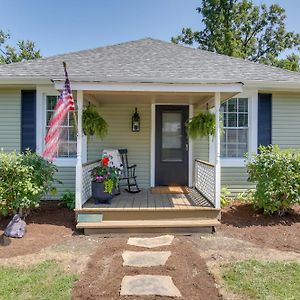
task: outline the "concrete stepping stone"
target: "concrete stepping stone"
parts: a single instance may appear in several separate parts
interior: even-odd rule
[[[127,244],[140,247],[151,248],[159,247],[168,245],[172,245],[171,244],[174,238],[174,236],[170,235],[163,235],[165,236],[161,236],[150,238],[129,238],[127,242]]]
[[[170,276],[145,275],[137,275],[135,276],[124,276],[121,285],[121,290],[120,295],[123,296],[131,295],[138,296],[147,296],[153,295],[158,296],[181,297],[181,294],[177,287],[174,284]]]
[[[169,257],[170,257],[171,253],[170,251],[143,251],[139,252],[135,251],[126,251],[122,253],[123,262],[123,266],[141,267],[145,267],[160,266],[164,265]]]

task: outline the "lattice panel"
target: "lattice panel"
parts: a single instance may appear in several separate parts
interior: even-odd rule
[[[83,165],[82,170],[82,205],[92,196],[91,185],[92,178],[91,177],[91,173],[92,169],[100,165],[100,161],[93,162],[89,163]]]
[[[214,166],[198,160],[196,160],[195,163],[195,186],[200,193],[208,199],[211,203],[215,205],[215,168]]]

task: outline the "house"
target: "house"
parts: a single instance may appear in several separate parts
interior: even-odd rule
[[[193,205],[188,212],[196,211],[198,215],[188,215],[194,219],[204,212],[216,216],[220,207],[220,186],[227,186],[235,195],[248,187],[244,153],[257,153],[258,145],[278,144],[281,148],[300,148],[300,73],[292,72],[277,68],[149,38],[140,40],[13,64],[0,66],[0,147],[6,151],[30,149],[42,154],[47,123],[64,80],[62,61],[66,62],[75,98],[78,104],[79,132],[83,133],[80,118],[83,106],[90,102],[95,105],[109,125],[108,136],[102,140],[95,138],[88,140],[80,133],[77,138],[72,132],[72,123],[66,124],[69,134],[59,148],[59,157],[53,162],[59,167],[58,178],[64,183],[58,187],[60,194],[66,190],[76,190],[76,209],[90,214],[101,213],[107,221],[110,208],[87,208],[83,206],[90,196],[90,185],[89,170],[96,165],[103,149],[128,148],[130,162],[137,164],[137,176],[140,187],[144,189],[160,185],[196,186],[201,195],[212,204],[211,208]],[[185,135],[184,122],[199,111],[208,109],[214,112],[217,124],[219,124],[219,113],[223,115],[224,133],[221,136],[217,125],[215,138],[192,140]],[[136,107],[140,118],[140,131],[132,132],[131,119]],[[133,210],[142,209],[139,205],[125,211],[139,221]],[[182,215],[187,212],[179,205],[178,212],[170,211],[169,218],[174,218],[181,208]],[[119,209],[119,213],[110,220],[121,220],[125,212]],[[163,219],[168,210],[163,205],[159,219]],[[151,213],[145,209],[149,207],[149,198],[143,214]],[[154,199],[153,208],[158,207]],[[142,197],[149,197],[148,193]]]

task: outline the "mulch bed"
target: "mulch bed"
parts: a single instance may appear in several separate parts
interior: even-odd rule
[[[215,285],[214,279],[208,272],[205,262],[201,257],[190,241],[183,237],[176,237],[171,246],[168,246],[152,249],[154,251],[162,250],[171,251],[171,255],[167,262],[164,266],[146,268],[126,267],[122,266],[123,261],[121,255],[124,250],[142,251],[147,249],[138,247],[127,245],[127,241],[128,237],[116,237],[114,238],[107,238],[103,240],[96,252],[91,256],[90,261],[86,270],[74,287],[72,295],[72,299],[97,299],[108,300],[116,299],[120,300],[125,299],[139,299],[142,297],[123,297],[119,296],[121,282],[124,275],[137,275],[141,274],[162,275],[171,276],[174,283],[180,291],[183,297],[179,299],[192,300],[204,300],[221,299]],[[143,299],[151,300],[158,299],[163,300],[170,297],[144,296]]]
[[[5,258],[35,253],[46,247],[60,242],[66,238],[76,234],[75,229],[75,216],[73,211],[71,211],[64,207],[60,206],[58,201],[44,201],[39,208],[32,210],[30,215],[26,219],[27,231],[24,237],[20,239],[3,237],[3,232],[12,217],[0,219],[0,258]]]
[[[246,204],[235,202],[222,210],[221,225],[218,229],[221,232],[232,237],[249,241],[259,245],[260,246],[274,248],[280,250],[294,251],[300,253],[300,238],[299,234],[300,230],[300,206],[294,206],[292,211],[287,214],[283,217],[279,217],[278,215],[264,215],[259,211],[255,210],[250,204]]]

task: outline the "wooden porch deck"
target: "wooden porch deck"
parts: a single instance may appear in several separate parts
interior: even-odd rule
[[[93,199],[88,200],[81,209],[76,209],[81,221],[77,223],[77,228],[84,229],[85,234],[91,234],[95,233],[99,234],[130,233],[145,233],[178,232],[182,233],[201,232],[212,232],[213,228],[219,224],[218,218],[220,210],[213,207],[213,205],[196,190],[192,188],[188,188],[188,194],[164,194],[152,193],[150,189],[145,189],[136,194],[131,194],[123,190],[120,195],[113,198],[110,204],[95,204]]]
[[[95,204],[92,198],[84,204],[82,208],[108,208],[113,209],[115,208],[127,210],[129,208],[133,208],[140,209],[149,208],[154,210],[159,209],[169,208],[180,209],[194,209],[197,207],[206,207],[213,208],[213,205],[204,197],[193,188],[187,188],[189,194],[177,194],[179,193],[165,194],[154,193],[149,189],[142,189],[140,193],[131,194],[123,190],[120,195],[114,197],[110,204]]]

